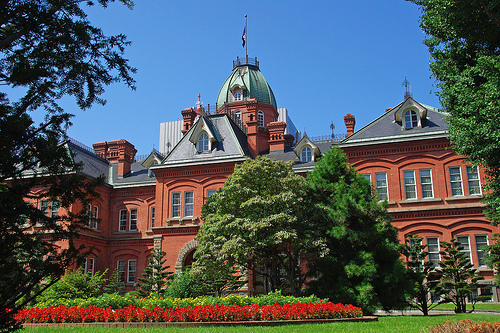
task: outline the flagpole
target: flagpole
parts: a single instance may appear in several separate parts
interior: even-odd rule
[[[248,64],[248,58],[247,49],[248,41],[247,43],[248,39],[247,36],[248,36],[247,27],[247,15],[245,15],[245,35],[246,33],[245,38],[245,64]]]

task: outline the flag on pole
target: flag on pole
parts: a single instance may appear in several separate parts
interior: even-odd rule
[[[246,25],[245,25],[242,37],[242,46],[245,47],[246,41]]]

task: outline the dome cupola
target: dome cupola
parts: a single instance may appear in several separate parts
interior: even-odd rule
[[[259,69],[259,64],[256,58],[245,62],[243,59],[237,58],[237,60],[233,62],[233,71],[225,81],[220,90],[218,95],[216,108],[218,109],[225,104],[229,103],[245,101],[254,98],[260,103],[271,105],[277,110],[277,104],[273,93],[269,85],[263,76]]]

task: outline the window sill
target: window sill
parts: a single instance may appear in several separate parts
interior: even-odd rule
[[[491,269],[486,266],[479,266],[481,267],[477,267],[476,270],[479,272],[492,272],[492,269]]]
[[[445,200],[448,201],[468,200],[475,199],[482,199],[483,197],[483,195],[473,195],[469,196],[458,196],[446,197]]]
[[[401,204],[413,204],[417,203],[434,202],[442,202],[442,199],[440,198],[423,198],[421,199],[412,199],[402,200],[398,202]]]
[[[396,203],[396,201],[392,200],[388,200],[387,203],[389,205],[395,205]],[[377,203],[383,203],[384,201],[385,200],[381,200],[377,201]]]
[[[186,217],[170,218],[166,218],[165,221],[167,226],[172,226],[172,222],[178,222],[179,225],[183,225],[187,222],[189,222],[192,224],[198,224],[198,217],[196,216],[192,216],[190,217]]]
[[[112,234],[140,234],[140,231],[138,230],[127,230],[123,231],[116,231]]]

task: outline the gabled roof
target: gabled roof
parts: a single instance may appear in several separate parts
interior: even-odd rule
[[[239,159],[243,159],[251,156],[247,146],[246,136],[236,124],[225,114],[216,114],[198,118],[190,129],[159,165],[154,166],[151,168],[156,169],[168,166],[176,166],[184,164],[218,163],[228,160]],[[212,129],[209,129],[218,137],[217,141],[213,142],[212,149],[208,152],[198,152],[195,143],[190,141],[192,134],[201,126],[201,121]]]
[[[193,130],[189,132],[189,141],[194,144],[196,144],[197,138],[200,134],[201,131],[205,131],[208,135],[210,142],[220,142],[221,140],[220,134],[219,134],[217,129],[212,122],[209,117],[201,115],[198,120],[193,126]]]
[[[418,103],[410,97],[396,106],[388,110],[383,114],[368,124],[341,141],[341,146],[352,145],[361,145],[385,142],[421,140],[421,139],[448,136],[448,125],[445,120],[448,114],[433,107]],[[414,102],[414,106],[420,110],[421,114],[425,114],[425,118],[421,118],[421,126],[405,129],[399,120],[396,113],[401,112],[405,105],[409,105]],[[422,109],[426,109],[424,113]]]
[[[267,157],[272,158],[276,160],[283,161],[293,161],[293,165],[292,168],[297,172],[302,172],[311,171],[314,167],[316,161],[305,162],[301,162],[300,159],[292,147],[286,147],[285,150],[272,151],[267,154]],[[316,147],[319,154],[318,156],[325,152],[334,146],[339,144],[340,140],[336,139],[325,140],[319,141],[312,141],[308,138],[306,139]]]
[[[148,156],[141,164],[143,167],[148,168],[152,165],[161,163],[161,162],[164,158],[164,157],[160,152],[155,149],[153,149],[151,153]]]
[[[314,144],[308,137],[306,133],[305,133],[301,140],[297,143],[294,149],[296,155],[300,160],[300,155],[303,148],[307,146],[311,147],[313,151],[315,157],[319,157],[320,156],[322,152],[320,151],[319,147]]]

